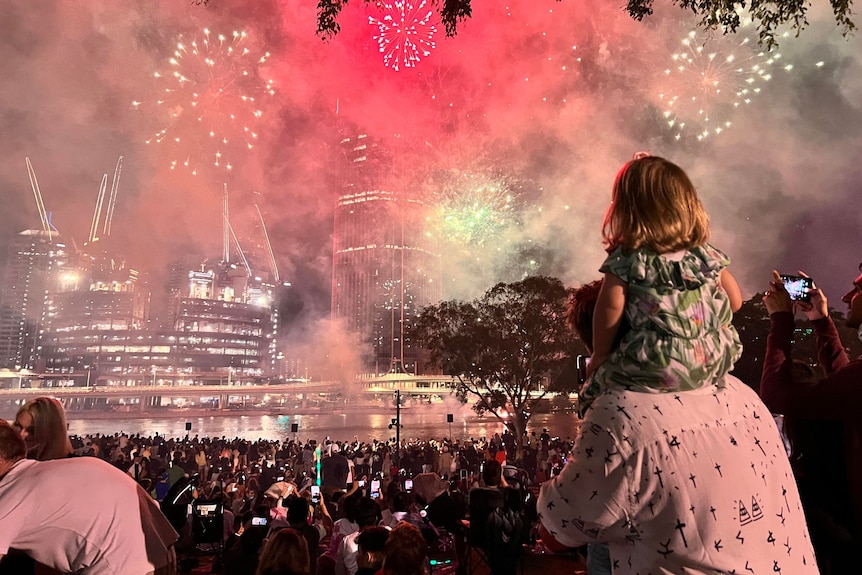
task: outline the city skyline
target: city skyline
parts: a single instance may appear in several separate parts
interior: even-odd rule
[[[455,38],[444,38],[440,29],[418,63],[395,70],[382,57],[374,5],[347,5],[340,35],[326,43],[315,37],[315,4],[296,0],[262,6],[242,0],[220,0],[205,7],[167,2],[132,9],[98,1],[83,8],[65,1],[36,8],[25,2],[10,3],[0,52],[10,71],[1,93],[5,137],[0,156],[0,192],[5,202],[3,247],[21,230],[39,227],[23,157],[31,157],[54,227],[78,242],[87,237],[102,176],[113,171],[118,155],[125,157],[111,237],[134,265],[147,269],[181,251],[220,252],[222,187],[227,183],[234,204],[254,221],[253,204],[262,208],[281,275],[292,284],[284,319],[288,335],[301,342],[314,337],[331,311],[333,216],[342,187],[339,141],[345,123],[359,128],[393,149],[392,169],[376,176],[379,189],[417,189],[442,203],[441,190],[454,181],[457,199],[475,192],[477,182],[495,182],[477,193],[503,213],[488,220],[489,241],[468,233],[449,247],[443,297],[472,298],[498,281],[513,281],[528,273],[555,275],[570,285],[594,279],[603,254],[598,231],[615,170],[636,150],[649,149],[678,163],[691,174],[711,215],[714,242],[734,259],[732,267],[748,297],[765,288],[770,268],[811,273],[836,305],[862,256],[854,239],[862,226],[853,204],[860,184],[860,39],[838,36],[827,8],[813,7],[810,25],[799,38],[781,37],[779,51],[769,56],[741,43],[746,30],[727,39],[699,33],[693,45],[683,11],[667,7],[640,24],[614,6],[585,7],[567,1],[538,4],[526,0],[480,7]],[[246,124],[256,131],[232,151],[230,174],[169,168],[177,150],[144,143],[162,128],[188,129],[173,117],[184,108],[182,98],[166,110],[154,105],[152,94],[166,85],[153,75],[167,71],[178,45],[211,39],[215,56],[217,33],[234,42],[233,32],[247,32],[242,44],[255,59],[247,89],[257,99]],[[767,71],[739,78],[724,70],[721,80],[744,81],[753,90],[742,99],[698,92],[697,81],[674,70],[703,64],[711,49]],[[723,132],[702,142],[678,125],[703,123],[695,106],[670,119],[664,115],[670,91],[713,99],[710,118]],[[201,74],[187,47],[181,68],[186,75]],[[187,155],[210,153],[205,145],[192,145]]]

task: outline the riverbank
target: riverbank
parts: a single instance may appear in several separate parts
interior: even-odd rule
[[[329,406],[320,406],[301,408],[292,408],[278,406],[222,409],[212,408],[200,408],[156,409],[142,410],[135,408],[125,410],[93,410],[67,411],[66,416],[68,421],[81,420],[177,419],[221,417],[233,417],[286,416],[290,417],[320,415],[367,414],[375,414],[390,410],[394,415],[395,408],[379,404],[368,404],[364,405],[344,404],[337,407]],[[0,419],[12,419],[16,416],[14,411],[0,413]],[[423,406],[402,406],[401,411],[406,414]]]

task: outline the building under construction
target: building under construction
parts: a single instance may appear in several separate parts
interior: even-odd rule
[[[267,234],[262,242],[266,246],[263,269],[255,269],[254,262],[245,255],[228,216],[226,189],[224,200],[224,250],[220,258],[186,257],[184,261],[175,263],[167,296],[169,310],[167,321],[160,325],[151,323],[151,291],[139,272],[111,248],[110,235],[123,161],[120,156],[109,193],[107,173],[102,177],[88,239],[81,249],[67,251],[47,217],[29,159],[27,165],[44,229],[23,231],[10,246],[2,295],[3,312],[0,316],[0,358],[10,370],[29,369],[46,375],[46,385],[137,385],[167,381],[177,385],[214,384],[272,376],[275,364],[278,317],[277,298],[282,288]],[[254,206],[265,235],[262,212]]]

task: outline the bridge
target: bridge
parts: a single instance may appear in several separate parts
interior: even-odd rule
[[[113,386],[53,386],[51,379],[32,378],[29,383],[38,387],[17,387],[0,389],[0,404],[20,404],[29,399],[42,396],[55,397],[63,402],[67,410],[84,410],[97,406],[125,405],[136,404],[143,412],[149,407],[160,407],[164,399],[170,399],[169,403],[175,403],[177,399],[186,399],[181,403],[191,405],[216,405],[221,409],[228,409],[231,404],[261,401],[265,396],[300,400],[304,406],[310,401],[328,401],[346,395],[374,398],[393,395],[397,390],[407,397],[447,396],[454,390],[455,384],[450,376],[414,376],[407,374],[388,374],[380,377],[356,379],[349,384],[333,381],[305,381],[301,380],[274,384],[250,384],[237,381],[229,385],[179,385],[173,384]]]

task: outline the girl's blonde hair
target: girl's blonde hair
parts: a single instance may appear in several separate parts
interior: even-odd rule
[[[602,234],[609,252],[619,247],[628,252],[641,248],[647,248],[659,254],[690,248],[704,244],[709,236],[709,219],[689,178],[681,168],[661,157],[637,155],[635,159],[624,165],[614,181],[612,202],[605,215]]]

